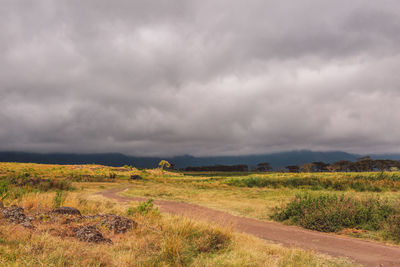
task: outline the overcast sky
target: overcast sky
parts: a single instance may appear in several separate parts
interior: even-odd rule
[[[296,149],[337,150],[359,153],[400,152],[400,1],[324,0],[269,1],[265,0],[134,1],[100,0],[31,1],[1,0],[0,12],[0,150],[48,152],[118,152],[134,155],[231,155],[261,153]]]

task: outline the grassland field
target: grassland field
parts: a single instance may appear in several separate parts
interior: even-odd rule
[[[29,230],[2,220],[0,227],[0,265],[5,266],[353,266],[350,262],[303,250],[286,248],[247,235],[234,233],[229,229],[214,226],[176,216],[161,214],[153,207],[149,213],[135,212],[138,205],[144,205],[136,202],[126,204],[110,201],[95,193],[112,187],[129,185],[129,189],[121,194],[127,196],[141,196],[157,199],[166,199],[197,204],[241,216],[268,221],[275,220],[316,230],[332,232],[399,245],[400,221],[400,172],[364,173],[185,173],[152,169],[140,170],[130,167],[109,167],[97,165],[57,165],[10,163],[0,163],[0,197],[5,206],[15,204],[24,208],[26,213],[44,213],[59,205],[76,207],[84,214],[112,213],[130,218],[150,228],[139,226],[134,231],[116,235],[104,228],[104,235],[113,241],[114,245],[88,244],[69,237],[64,239],[48,230]],[[131,181],[130,176],[139,175],[144,179]],[[221,240],[216,248],[209,240]],[[349,221],[336,221],[342,218],[353,218]],[[320,223],[321,218],[327,218],[328,222]],[[316,214],[315,210],[321,211],[315,216],[309,214]],[[61,226],[51,225],[56,228]],[[203,240],[208,235],[209,239]]]

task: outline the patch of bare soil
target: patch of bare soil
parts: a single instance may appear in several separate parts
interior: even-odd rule
[[[232,225],[236,231],[249,234],[290,247],[297,247],[322,253],[337,257],[346,257],[365,266],[400,266],[400,247],[388,245],[372,241],[368,241],[334,234],[323,233],[309,230],[294,226],[288,226],[273,222],[268,222],[247,218],[232,215],[226,212],[219,211],[193,204],[164,200],[155,200],[153,203],[159,207],[161,211],[194,219],[204,220],[214,224],[227,225]],[[120,202],[141,201],[146,201],[146,198],[138,197],[124,197],[117,194],[127,189],[129,187],[118,187],[98,193],[106,197]]]

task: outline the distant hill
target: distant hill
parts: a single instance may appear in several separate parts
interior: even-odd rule
[[[218,164],[228,165],[241,164],[246,164],[250,167],[255,166],[259,163],[264,162],[269,162],[271,166],[275,169],[280,169],[286,166],[291,165],[297,165],[317,161],[321,161],[329,163],[332,163],[339,160],[349,160],[353,161],[360,157],[359,155],[349,154],[349,153],[337,151],[333,152],[317,152],[305,150],[301,150],[299,151],[294,151],[274,153],[270,154],[258,155],[236,156],[214,157],[208,157],[192,158],[192,159],[189,165],[192,166],[196,166]]]
[[[373,159],[385,159],[396,160],[400,160],[400,154],[373,154],[369,156]]]
[[[262,162],[269,162],[274,169],[280,169],[290,165],[298,165],[310,162],[319,161],[330,163],[340,160],[348,160],[353,161],[362,156],[339,151],[321,152],[305,150],[298,151],[292,151],[275,153],[260,155],[232,156],[196,157],[188,155],[172,157],[142,157],[132,156],[116,153],[88,154],[54,153],[48,153],[44,154],[40,153],[16,152],[0,152],[0,162],[25,162],[38,163],[61,164],[98,164],[112,166],[132,165],[139,168],[155,168],[161,159],[165,159],[175,164],[176,168],[184,168],[190,166],[202,166],[219,164],[224,165],[246,164],[250,167]],[[372,158],[389,159],[400,159],[400,154],[393,155],[384,154],[382,155],[371,155]]]

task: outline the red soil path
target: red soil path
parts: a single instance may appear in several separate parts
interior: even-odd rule
[[[296,247],[304,249],[311,250],[337,257],[346,257],[365,266],[400,266],[400,247],[396,246],[392,246],[381,243],[314,231],[309,230],[294,226],[288,226],[273,222],[268,222],[247,218],[232,215],[226,212],[215,210],[197,205],[167,200],[155,200],[153,203],[159,207],[161,211],[176,215],[180,215],[194,219],[204,220],[214,224],[231,225],[235,231],[241,232],[253,235],[260,238],[282,244],[289,247]],[[99,193],[105,197],[116,200],[120,202],[141,201],[147,200],[146,198],[136,197],[124,197],[117,194],[127,189],[127,187],[122,188],[115,188]]]

